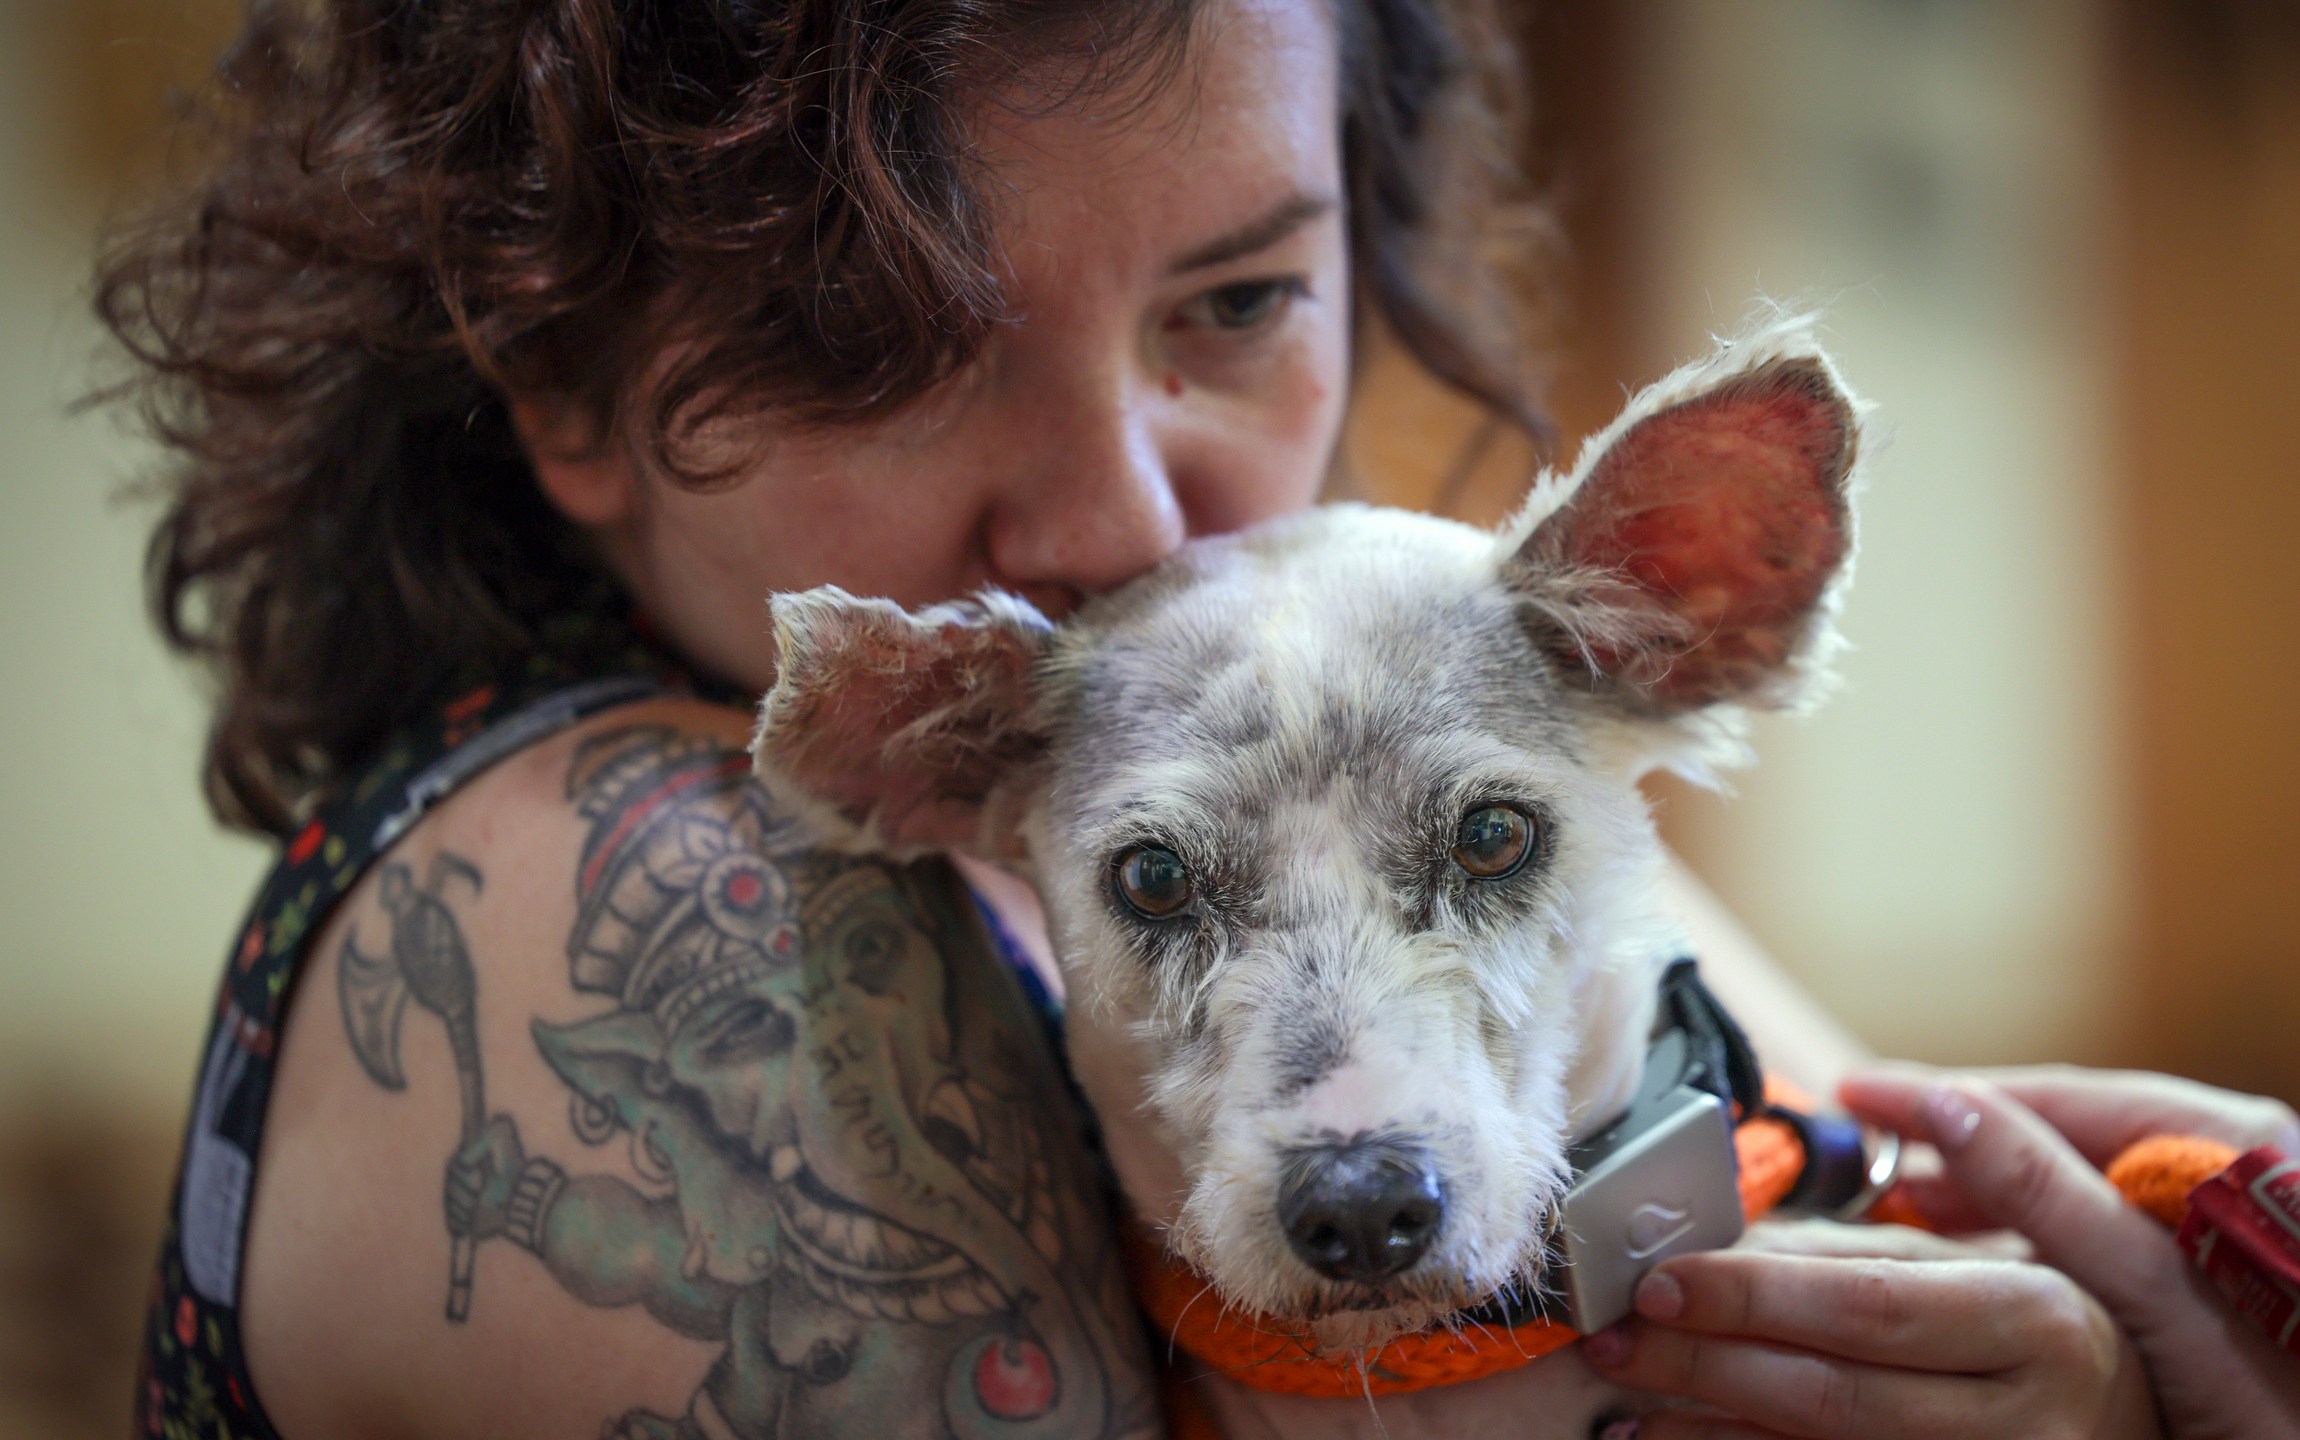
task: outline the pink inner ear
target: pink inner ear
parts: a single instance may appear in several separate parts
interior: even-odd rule
[[[1635,425],[1609,448],[1558,519],[1565,523],[1564,560],[1626,576],[1677,623],[1678,640],[1627,652],[1593,645],[1592,657],[1602,672],[1631,682],[1669,709],[1710,703],[1750,692],[1788,664],[1822,595],[1845,559],[1851,527],[1843,489],[1853,450],[1852,416],[1822,370],[1813,363],[1788,360]]]
[[[1036,754],[1042,742],[1026,723],[1037,638],[993,617],[925,624],[888,610],[854,608],[809,627],[806,654],[787,666],[771,708],[771,734],[764,738],[779,771],[858,825],[875,819],[883,840],[904,847],[967,847],[978,843],[983,803],[1010,768]]]

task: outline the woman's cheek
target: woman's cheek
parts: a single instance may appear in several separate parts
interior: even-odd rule
[[[1347,386],[1346,338],[1318,315],[1252,357],[1233,357],[1227,372],[1199,389],[1193,460],[1208,483],[1185,488],[1194,534],[1223,533],[1299,509],[1316,499],[1341,429]]]
[[[1341,429],[1346,399],[1347,369],[1346,343],[1341,336],[1313,332],[1296,340],[1290,362],[1276,368],[1255,412],[1259,433],[1256,446],[1264,453],[1263,467],[1272,474],[1271,514],[1283,513],[1309,503],[1316,496],[1326,476]]]
[[[669,485],[655,495],[625,578],[652,619],[683,653],[723,677],[756,689],[772,682],[772,649],[762,607],[768,595],[834,582],[858,594],[886,595],[910,606],[945,599],[979,580],[962,562],[963,527],[933,504],[935,497],[847,467],[817,462],[802,471],[754,473],[725,488],[699,491]]]

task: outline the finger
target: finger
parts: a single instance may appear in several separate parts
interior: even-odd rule
[[[2181,1077],[2145,1072],[2088,1071],[2072,1067],[2022,1067],[1977,1071],[1975,1077],[1993,1084],[2041,1115],[2097,1164],[2104,1164],[2136,1140],[2159,1134],[2193,1134],[2217,1139],[2243,1150],[2270,1144],[2300,1154],[2300,1123],[2289,1106],[2272,1099],[2225,1090]]]
[[[2167,1291],[2179,1285],[2185,1267],[2176,1245],[2155,1221],[2126,1204],[2111,1184],[2043,1119],[1984,1082],[1937,1086],[1919,1103],[1920,1118],[1941,1154],[1946,1174],[1984,1217],[2029,1237],[2040,1259],[2071,1276],[2099,1297],[2127,1328],[2157,1312]]]
[[[2026,1255],[2007,1252],[2000,1242],[1958,1239],[1897,1224],[1846,1224],[1817,1218],[1786,1221],[1765,1221],[1751,1227],[1737,1248],[1767,1253],[1821,1256],[1886,1258],[1914,1261],[1938,1261],[1981,1258],[2018,1259]]]
[[[2015,1361],[2041,1327],[2054,1325],[2066,1309],[2068,1280],[2037,1267],[1990,1260],[1918,1261],[1724,1251],[1677,1257],[1641,1280],[1634,1295],[1637,1315],[1674,1330],[1791,1345],[1857,1361],[1942,1372],[1992,1373]]]
[[[1844,1077],[1838,1085],[1838,1100],[1857,1118],[1892,1131],[1907,1139],[1930,1145],[1932,1133],[1924,1112],[1925,1099],[1954,1078],[1951,1073],[1898,1061],[1890,1066],[1866,1070]]]
[[[1994,1380],[1891,1369],[1747,1341],[1640,1325],[1632,1326],[1616,1361],[1594,1353],[1591,1364],[1610,1380],[1714,1406],[1748,1426],[1806,1440],[1896,1440],[1991,1433],[1984,1417],[2004,1404],[2004,1386]]]
[[[2300,1154],[2300,1123],[2282,1102],[2223,1090],[2180,1078],[2143,1072],[2095,1071],[2062,1065],[1965,1071],[1969,1078],[1992,1084],[2041,1115],[2093,1164],[2101,1167],[2136,1140],[2159,1134],[2192,1134],[2210,1137],[2246,1149],[2270,1143]],[[1898,1064],[1849,1075],[1839,1088],[1842,1102],[1865,1118],[1907,1114],[1926,1092],[1957,1077],[1924,1067]]]

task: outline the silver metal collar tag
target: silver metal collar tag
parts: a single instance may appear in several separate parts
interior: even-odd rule
[[[1728,1247],[1745,1231],[1730,1113],[1720,1098],[1681,1084],[1651,1101],[1634,1106],[1630,1114],[1575,1153],[1578,1176],[1563,1201],[1557,1247],[1568,1323],[1585,1335],[1628,1316],[1635,1285],[1655,1264],[1677,1254]]]

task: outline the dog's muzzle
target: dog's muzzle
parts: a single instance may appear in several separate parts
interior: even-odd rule
[[[1444,1186],[1420,1147],[1397,1140],[1362,1138],[1307,1146],[1289,1152],[1281,1173],[1276,1215],[1295,1256],[1326,1278],[1373,1286],[1403,1273],[1418,1262],[1431,1245],[1444,1221]]]

